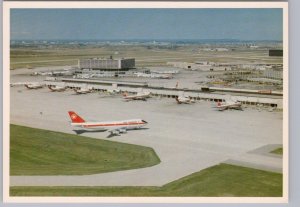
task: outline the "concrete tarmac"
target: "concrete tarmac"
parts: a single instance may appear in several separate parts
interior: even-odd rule
[[[149,123],[145,129],[128,131],[128,133],[110,138],[105,138],[110,134],[106,132],[89,132],[81,134],[84,136],[152,147],[161,159],[161,163],[153,167],[92,175],[76,176],[10,176],[10,186],[160,186],[206,168],[243,155],[248,152],[268,144],[282,144],[282,112],[270,112],[253,108],[246,108],[242,111],[217,111],[212,108],[213,103],[207,102],[199,102],[189,105],[178,105],[175,100],[164,98],[152,98],[147,101],[140,101],[124,102],[120,95],[112,96],[96,93],[75,96],[73,91],[59,92],[51,92],[46,88],[35,90],[28,90],[21,86],[11,87],[11,102],[10,123],[39,128],[75,134],[69,123],[70,120],[67,111],[71,110],[76,111],[79,115],[88,120],[107,121],[140,118],[145,120]]]

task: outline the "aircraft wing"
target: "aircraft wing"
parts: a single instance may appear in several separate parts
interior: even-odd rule
[[[112,134],[110,135],[119,135],[121,133],[126,133],[127,132],[126,128],[122,127],[118,127],[120,128],[115,128],[108,131]]]
[[[236,108],[240,108],[242,106],[235,104],[226,104],[218,106],[214,107],[221,111],[231,108],[234,108],[232,109]]]
[[[220,111],[222,111],[228,109],[228,107],[231,105],[222,105],[218,106],[212,107],[218,109]]]

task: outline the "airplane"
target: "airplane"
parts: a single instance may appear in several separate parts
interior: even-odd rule
[[[166,79],[171,79],[174,77],[170,74],[151,74],[151,78]]]
[[[107,89],[106,92],[110,94],[113,94],[120,93],[121,90],[116,88],[117,89]]]
[[[28,83],[23,85],[28,89],[37,89],[45,87],[44,86],[44,84],[36,83]]]
[[[54,71],[50,72],[52,76],[60,76],[67,75],[71,75],[74,73],[72,71],[68,69],[64,69],[63,71]]]
[[[44,76],[58,76],[67,75],[71,75],[74,73],[69,69],[63,69],[63,71],[52,71],[38,72],[34,72],[30,75],[35,76],[39,75]]]
[[[48,88],[53,92],[62,92],[66,90],[66,87],[60,86],[53,86],[49,85]]]
[[[138,77],[152,78],[165,79],[170,79],[174,77],[170,74],[157,74],[153,73],[149,74],[140,72],[138,72],[134,74]]]
[[[217,108],[220,111],[225,111],[223,110],[231,109],[242,110],[242,106],[241,102],[235,101],[225,101],[224,103],[218,102],[216,107],[213,108]]]
[[[192,98],[188,96],[181,95],[175,98],[178,104],[182,104],[182,103],[186,104],[195,103],[194,99],[193,101]]]
[[[79,89],[75,89],[73,90],[77,93],[75,94],[86,94],[92,92],[92,90],[87,88],[81,88]]]
[[[140,119],[123,120],[119,121],[115,121],[97,122],[90,122],[86,121],[75,112],[73,111],[68,111],[68,113],[71,119],[71,126],[76,127],[85,131],[109,131],[111,136],[114,135],[118,135],[121,133],[125,133],[128,131],[126,130],[138,129],[144,127],[148,122],[144,120]]]
[[[95,75],[93,74],[77,74],[78,79],[79,78],[88,79],[93,77]]]
[[[138,77],[143,77],[150,78],[151,76],[151,74],[149,74],[141,72],[135,72],[134,74]]]
[[[152,70],[151,73],[164,74],[176,74],[180,71],[177,70],[174,70],[164,71]]]
[[[123,94],[123,98],[127,101],[134,100],[142,100],[146,101],[146,99],[151,97],[151,93],[150,92],[146,92],[140,91],[142,92],[138,92],[136,95],[132,95],[130,96],[126,93]]]

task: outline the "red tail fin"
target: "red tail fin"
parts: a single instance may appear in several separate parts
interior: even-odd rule
[[[70,111],[68,112],[70,117],[72,121],[72,123],[82,123],[86,121],[83,119],[78,115],[74,112],[72,111]]]

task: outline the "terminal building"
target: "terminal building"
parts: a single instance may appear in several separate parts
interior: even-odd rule
[[[78,68],[81,70],[86,70],[105,71],[127,71],[127,70],[135,68],[135,59],[133,58],[126,58],[128,59],[123,58],[113,59],[112,56],[108,59],[100,58],[96,58],[82,59],[78,60]]]
[[[75,72],[75,77],[80,78],[102,77],[111,77],[118,76],[122,74],[124,75],[127,71],[131,69],[135,69],[135,59],[133,58],[122,58],[114,59],[111,55],[110,58],[96,58],[82,59],[78,60],[78,68]]]

